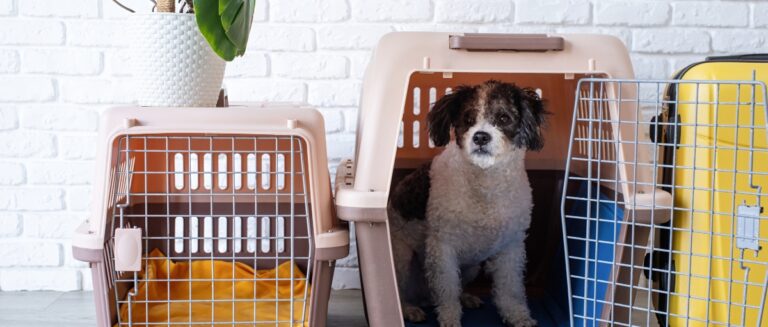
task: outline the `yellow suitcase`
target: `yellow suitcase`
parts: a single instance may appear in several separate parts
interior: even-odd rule
[[[766,138],[765,88],[760,81],[768,81],[768,54],[712,58],[688,66],[674,77],[682,82],[668,84],[661,121],[665,122],[663,137],[664,150],[662,182],[674,197],[673,217],[665,233],[658,234],[656,241],[672,255],[657,255],[658,262],[653,263],[655,273],[662,267],[670,273],[656,274],[654,298],[660,324],[672,326],[708,326],[713,325],[768,326],[768,312],[764,313],[768,258],[768,223],[762,209],[768,206],[768,154]],[[728,81],[754,81],[759,81],[753,84],[733,83]]]

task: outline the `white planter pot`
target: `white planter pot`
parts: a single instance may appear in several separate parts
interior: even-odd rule
[[[215,54],[199,31],[193,14],[165,13],[132,14],[132,39],[130,45],[132,49],[131,58],[134,76],[135,88],[139,105],[144,106],[215,106],[223,80],[226,62]]]

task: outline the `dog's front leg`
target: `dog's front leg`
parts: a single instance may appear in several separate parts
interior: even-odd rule
[[[524,272],[526,263],[525,246],[522,240],[521,241],[510,244],[490,261],[487,267],[491,272],[493,280],[493,291],[494,301],[505,323],[512,326],[536,326],[536,321],[531,317],[526,298],[524,282]]]
[[[462,311],[460,299],[461,291],[461,283],[458,263],[454,250],[446,244],[440,241],[438,237],[429,237],[426,242],[425,269],[427,274],[427,278],[433,301],[435,302],[438,321],[442,327],[457,327],[461,326],[461,321]]]

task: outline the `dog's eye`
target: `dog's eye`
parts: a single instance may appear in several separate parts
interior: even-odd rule
[[[506,114],[501,114],[497,116],[497,121],[502,124],[506,124],[509,123],[510,119],[510,116]]]
[[[468,125],[474,125],[475,123],[475,118],[469,115],[465,117],[465,123]]]

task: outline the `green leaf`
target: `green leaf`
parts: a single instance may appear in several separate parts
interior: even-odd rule
[[[231,29],[233,17],[237,16],[239,11],[241,10],[244,4],[242,1],[223,0],[219,0],[219,14],[221,18],[223,27],[226,32]]]
[[[255,0],[194,0],[195,15],[198,27],[206,40],[214,51],[224,60],[231,61],[237,56],[244,54],[252,21]]]
[[[255,0],[219,0],[219,9],[221,13],[221,17],[222,25],[228,38],[237,47],[239,56],[245,52],[247,45],[251,27],[255,5]]]

